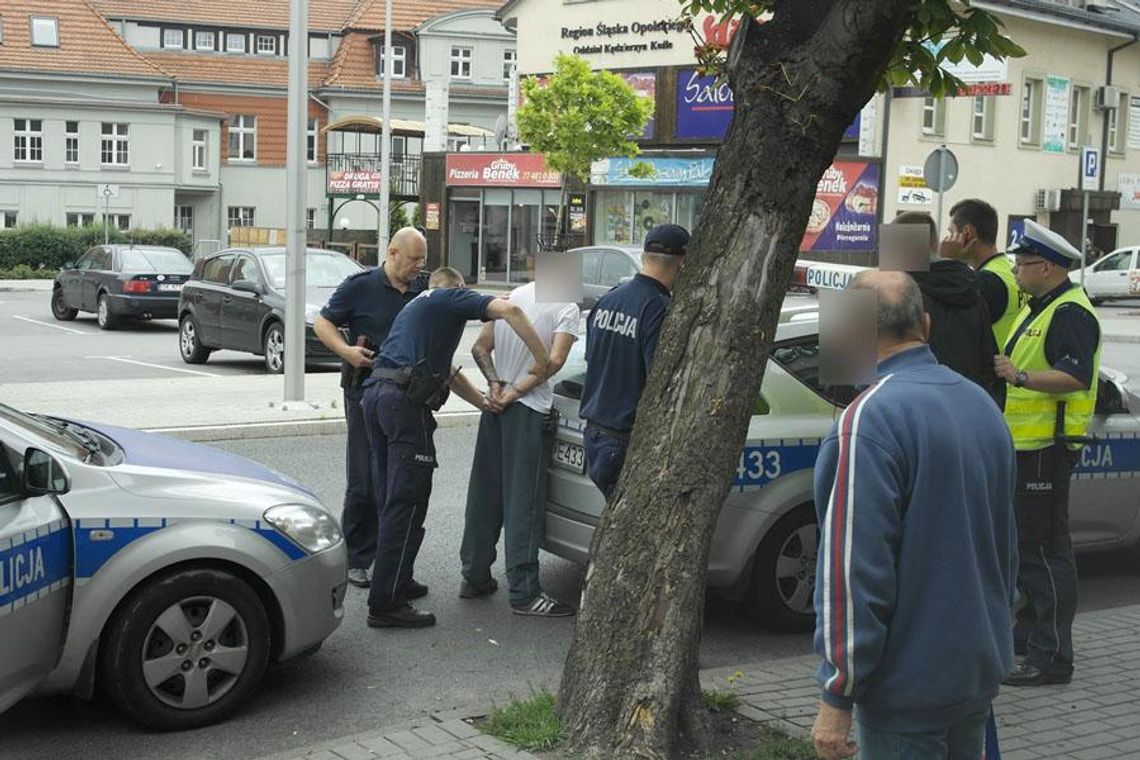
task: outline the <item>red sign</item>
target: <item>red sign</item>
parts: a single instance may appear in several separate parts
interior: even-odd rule
[[[453,186],[509,187],[544,187],[557,188],[561,186],[561,174],[546,167],[543,155],[530,153],[487,154],[467,153],[449,153],[446,159],[447,176],[446,185]]]
[[[1007,96],[1011,94],[1011,84],[1007,82],[994,82],[992,83],[982,83],[968,84],[958,90],[958,96]]]
[[[362,170],[360,171],[332,171],[328,173],[328,193],[336,193],[379,194],[381,185],[381,175],[379,170]]]

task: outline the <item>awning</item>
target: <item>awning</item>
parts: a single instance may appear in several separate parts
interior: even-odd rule
[[[382,133],[383,119],[375,116],[352,116],[337,120],[323,128],[323,132],[333,131],[378,134]],[[424,122],[403,119],[391,118],[390,123],[391,135],[396,136],[423,137],[426,131]],[[493,137],[494,131],[466,124],[447,124],[448,135],[471,137]]]

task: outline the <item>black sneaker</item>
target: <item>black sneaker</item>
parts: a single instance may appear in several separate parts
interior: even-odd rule
[[[556,617],[567,617],[575,614],[575,610],[572,606],[558,601],[549,596],[543,591],[528,604],[520,606],[512,606],[512,610],[515,614],[527,616]]]
[[[1050,672],[1044,671],[1024,661],[1016,663],[1009,674],[1002,680],[1002,684],[1009,686],[1032,686],[1052,684],[1069,684],[1072,679],[1072,671],[1066,672]]]
[[[419,583],[411,578],[401,589],[401,595],[407,600],[411,600],[421,598],[427,595],[429,591],[429,586]]]
[[[497,580],[491,576],[486,584],[473,584],[464,579],[461,583],[459,593],[459,598],[470,599],[484,597],[493,594],[498,588]]]
[[[375,611],[370,609],[367,618],[367,626],[377,628],[391,627],[406,628],[418,628],[434,626],[436,622],[434,614],[430,612],[417,610],[411,605],[406,603],[398,607],[388,610]]]
[[[371,584],[371,575],[368,568],[350,568],[347,572],[347,580],[349,584],[361,588],[369,588]]]

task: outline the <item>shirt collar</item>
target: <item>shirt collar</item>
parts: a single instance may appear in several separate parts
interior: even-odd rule
[[[1000,257],[1004,257],[1007,255],[1002,252],[997,252],[982,261],[978,268],[979,270],[983,268],[991,261]]]
[[[934,365],[938,363],[928,345],[923,344],[897,353],[878,364],[878,375],[882,377],[897,372],[929,365]]]
[[[1028,304],[1032,312],[1042,309],[1076,284],[1067,279],[1065,281],[1052,290],[1039,297],[1030,297]]]
[[[642,273],[637,273],[634,277],[634,279],[651,285],[659,290],[663,294],[667,296],[671,295],[670,291],[658,280]]]

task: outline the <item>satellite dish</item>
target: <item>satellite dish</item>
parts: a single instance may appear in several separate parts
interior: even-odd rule
[[[505,137],[508,126],[507,116],[500,113],[496,120],[493,128],[494,138],[496,144],[496,148],[502,149],[503,141]]]

